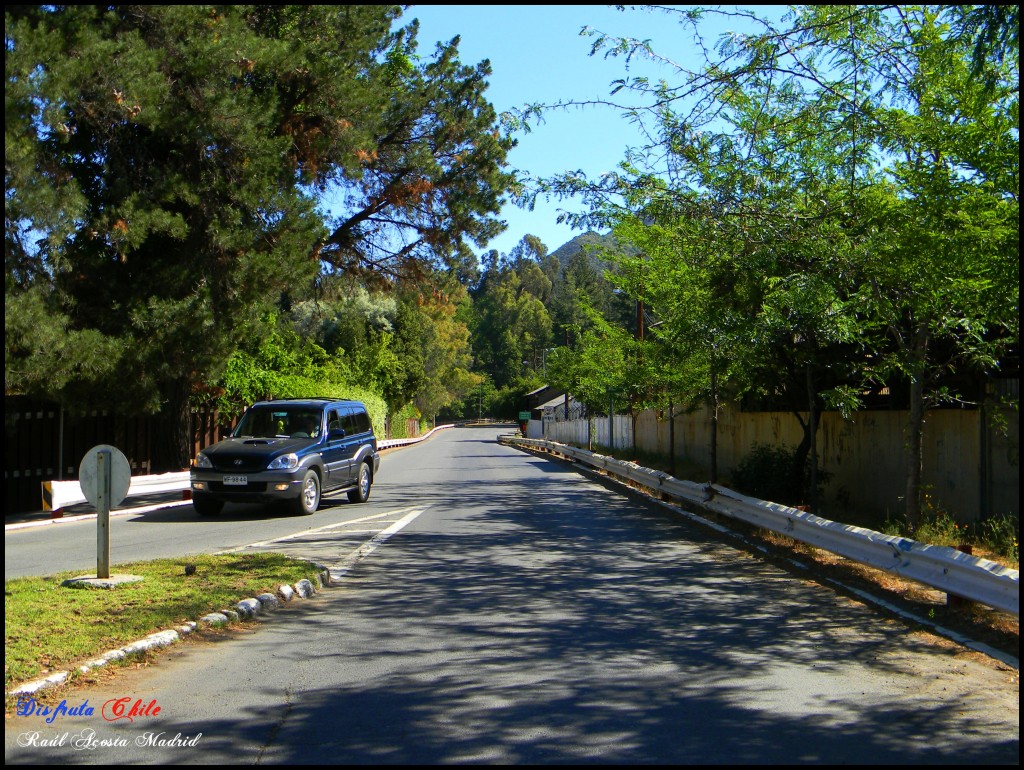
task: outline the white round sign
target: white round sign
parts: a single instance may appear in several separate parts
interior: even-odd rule
[[[105,453],[105,461],[110,467],[110,499],[106,502],[110,508],[121,503],[127,495],[130,484],[131,470],[127,459],[123,453],[115,447],[106,444],[93,447],[84,455],[79,468],[79,481],[83,494],[90,503],[98,508],[100,504],[101,483],[98,454]]]

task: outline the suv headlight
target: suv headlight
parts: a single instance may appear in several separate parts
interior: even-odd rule
[[[298,456],[294,453],[289,453],[276,458],[267,466],[269,470],[292,469],[296,468],[298,465]]]
[[[195,467],[209,469],[213,468],[213,465],[211,461],[204,453],[200,452],[196,457],[195,462]]]

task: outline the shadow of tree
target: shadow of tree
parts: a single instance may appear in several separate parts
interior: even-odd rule
[[[485,444],[470,479],[459,480],[437,455],[423,455],[403,483],[382,480],[375,491],[392,509],[432,501],[430,510],[352,572],[341,588],[327,590],[300,612],[272,618],[245,644],[244,655],[253,662],[250,677],[221,679],[221,702],[234,704],[233,716],[186,720],[187,702],[171,703],[161,731],[203,734],[202,749],[187,761],[278,764],[695,764],[700,763],[925,764],[1018,764],[1019,741],[1015,687],[977,689],[975,678],[960,676],[954,650],[938,647],[857,603],[723,543],[707,531],[582,478],[565,466],[523,456],[513,476],[508,456]],[[32,752],[33,763],[99,761],[54,750]],[[270,664],[286,684],[271,685],[255,669]],[[146,761],[169,761],[168,755],[151,754]]]

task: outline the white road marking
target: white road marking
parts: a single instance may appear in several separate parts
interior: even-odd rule
[[[392,536],[403,529],[425,511],[430,506],[413,509],[402,518],[380,532],[358,549],[343,560],[340,565],[329,569],[332,582],[342,579],[356,564],[375,550]]]
[[[218,552],[214,555],[220,555],[239,552],[247,549],[263,547],[307,536],[311,534],[343,528],[353,524],[361,523],[372,520],[396,516],[415,509],[417,515],[427,508],[413,509],[408,507],[396,510],[364,517],[348,521],[323,526],[268,540],[252,543]],[[356,532],[363,531],[377,531],[375,530],[356,530]]]

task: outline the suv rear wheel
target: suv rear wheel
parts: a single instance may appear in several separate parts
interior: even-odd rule
[[[310,469],[306,473],[303,479],[300,495],[292,502],[293,512],[300,515],[311,515],[315,513],[319,505],[320,499],[320,481],[318,475],[314,470]]]
[[[358,482],[356,488],[348,491],[348,498],[351,503],[365,503],[369,498],[372,481],[372,474],[369,463],[362,462],[358,474]]]

